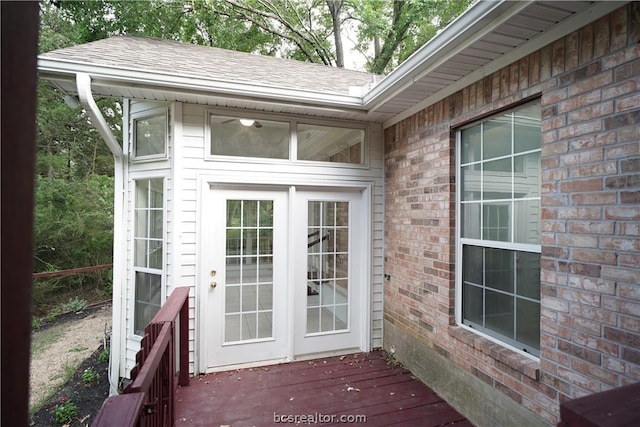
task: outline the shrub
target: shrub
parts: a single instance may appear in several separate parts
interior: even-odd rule
[[[103,349],[98,358],[99,361],[103,363],[108,362],[109,360],[110,350],[107,346],[107,348]]]
[[[66,303],[62,304],[62,312],[79,312],[84,310],[87,306],[87,301],[83,299],[78,299],[80,298],[76,297],[71,299]]]
[[[89,386],[97,384],[99,380],[99,375],[96,371],[91,368],[88,368],[83,372],[82,377],[82,382],[87,386]]]
[[[59,424],[67,424],[74,419],[77,415],[78,410],[76,405],[72,401],[65,397],[61,397],[58,404],[56,404],[53,408],[54,415],[56,420]]]

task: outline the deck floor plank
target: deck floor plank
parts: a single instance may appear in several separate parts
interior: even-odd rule
[[[472,425],[429,388],[411,375],[409,371],[386,360],[382,351],[281,364],[255,368],[231,370],[192,378],[190,386],[178,389],[176,407],[176,426],[230,426],[234,427],[253,426],[273,426],[276,418],[298,416],[299,425],[345,425],[338,417],[365,416],[367,426],[414,425],[427,426],[452,425],[459,427],[467,427]]]

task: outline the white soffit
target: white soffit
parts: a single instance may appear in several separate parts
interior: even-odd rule
[[[386,118],[383,123],[384,128],[391,126],[496,71],[610,13],[624,5],[627,1],[503,1],[477,3],[400,66],[368,94],[364,98],[370,114],[376,111],[384,111],[388,114],[395,113],[392,117]],[[415,92],[420,92],[423,96],[420,102],[415,102]]]

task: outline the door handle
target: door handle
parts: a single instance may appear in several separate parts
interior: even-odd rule
[[[210,288],[212,289],[216,288],[217,284],[217,282],[211,282],[210,284]]]

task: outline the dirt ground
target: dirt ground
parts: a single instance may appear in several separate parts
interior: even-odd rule
[[[62,399],[70,400],[78,407],[78,414],[70,426],[82,426],[89,425],[109,392],[108,371],[108,362],[100,362],[99,357],[102,352],[105,339],[111,333],[111,306],[107,304],[87,309],[79,313],[68,314],[34,331],[32,339],[30,382],[30,404],[33,426],[52,426],[57,425],[52,409]],[[86,369],[92,369],[99,375],[97,384],[86,385],[82,380],[82,375]]]

